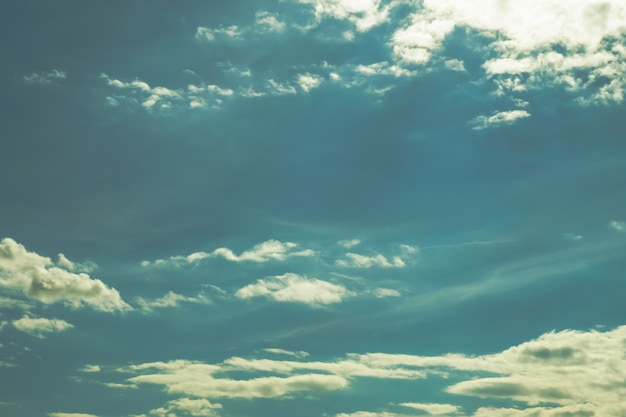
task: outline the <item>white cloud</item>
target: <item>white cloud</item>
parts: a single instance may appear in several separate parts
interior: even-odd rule
[[[323,82],[323,78],[318,75],[307,73],[303,74],[299,74],[297,82],[305,93],[307,93],[316,88]]]
[[[30,74],[23,77],[23,81],[27,84],[53,84],[58,81],[63,80],[67,78],[67,72],[57,69],[53,69],[49,71],[45,71],[35,72]]]
[[[352,239],[350,240],[341,240],[337,242],[337,244],[347,249],[351,248],[360,244],[362,242],[358,239]]]
[[[394,289],[382,288],[377,288],[372,291],[374,295],[378,298],[394,297],[398,297],[402,295],[401,294],[400,291]]]
[[[497,112],[490,116],[484,116],[482,115],[477,117],[471,121],[474,130],[482,130],[491,127],[495,127],[505,125],[510,125],[521,119],[529,117],[531,115],[525,110],[520,110],[516,110]]]
[[[50,417],[98,417],[92,414],[74,413],[68,413],[54,412],[49,414]]]
[[[319,306],[342,302],[344,298],[354,295],[344,287],[339,285],[313,278],[309,278],[292,273],[288,273],[280,276],[276,276],[258,280],[256,283],[248,285],[238,290],[235,294],[236,297],[243,299],[258,297],[267,297],[279,302],[303,303],[312,306]]]
[[[344,257],[348,259],[340,259],[336,260],[335,264],[342,267],[361,268],[368,268],[376,266],[386,268],[401,268],[406,266],[406,264],[400,256],[394,256],[390,259],[380,254],[369,256],[348,252]]]
[[[83,368],[79,369],[79,371],[87,373],[97,373],[101,371],[101,369],[99,365],[85,365]]]
[[[272,239],[255,245],[251,250],[242,252],[240,255],[236,255],[232,250],[224,247],[217,248],[212,252],[195,252],[186,256],[174,256],[167,259],[159,259],[153,262],[145,261],[141,262],[143,266],[176,265],[193,264],[209,258],[219,257],[234,262],[253,262],[262,263],[270,261],[283,261],[292,257],[307,257],[314,256],[315,252],[309,249],[298,250],[298,244],[291,242],[282,242]]]
[[[222,408],[221,404],[212,403],[205,399],[199,399],[179,398],[168,402],[165,406],[150,411],[148,415],[158,417],[167,417],[178,416],[182,413],[189,416],[198,417],[218,417],[217,409],[218,410]]]
[[[61,332],[73,328],[73,325],[63,320],[40,318],[32,318],[28,316],[25,316],[12,322],[13,326],[20,331],[27,333],[36,337],[43,338],[48,333]]]
[[[109,86],[122,90],[128,94],[137,101],[141,103],[141,106],[147,110],[151,110],[155,109],[166,110],[170,108],[176,103],[186,100],[183,92],[179,90],[174,90],[160,86],[152,87],[147,83],[137,79],[131,82],[125,82],[111,78],[106,74],[101,74],[100,78],[105,80]]]
[[[303,358],[309,356],[309,353],[304,351],[298,351],[294,352],[279,348],[267,348],[263,350],[269,353],[272,353],[282,355],[292,356],[298,358]]]
[[[281,21],[277,14],[264,11],[260,11],[255,14],[255,24],[264,28],[265,31],[274,32],[281,32],[285,30],[286,26],[285,22]]]
[[[129,310],[130,306],[123,301],[118,291],[105,285],[102,281],[92,278],[87,273],[75,273],[54,265],[50,258],[41,256],[33,252],[28,252],[24,246],[9,238],[4,238],[0,243],[0,287],[9,290],[21,291],[29,298],[48,304],[58,302],[62,302],[74,308],[82,307],[86,305],[100,311],[112,312]]]
[[[449,404],[423,403],[401,403],[400,406],[411,408],[417,410],[424,411],[426,414],[431,415],[454,414],[460,412],[460,408],[457,406]]]
[[[318,22],[328,18],[346,20],[352,23],[359,32],[365,32],[387,21],[391,7],[390,5],[384,5],[382,1],[378,0],[297,0],[303,4],[310,4],[314,6],[315,15]]]
[[[621,232],[626,232],[626,221],[622,221],[612,220],[609,224],[610,227],[615,230]]]
[[[167,294],[160,298],[150,300],[142,297],[137,297],[135,300],[138,305],[140,310],[147,313],[152,312],[157,309],[178,307],[182,303],[208,304],[212,302],[202,294],[195,297],[184,296],[170,291]]]
[[[220,39],[241,40],[243,37],[243,32],[237,25],[232,25],[227,27],[221,26],[217,28],[198,27],[196,31],[196,38],[201,39],[208,41],[214,41]]]
[[[317,374],[301,374],[284,377],[262,377],[247,379],[216,378],[215,374],[220,372],[220,366],[179,360],[170,362],[159,362],[136,365],[120,370],[126,372],[141,373],[128,379],[131,384],[151,384],[164,386],[169,393],[204,398],[275,398],[306,391],[318,392],[332,391],[344,388],[349,384],[345,379],[337,375]]]

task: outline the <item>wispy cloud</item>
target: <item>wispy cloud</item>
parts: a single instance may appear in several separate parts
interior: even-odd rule
[[[55,69],[48,71],[34,72],[30,74],[23,77],[24,83],[29,84],[40,84],[49,85],[54,84],[58,82],[67,78],[67,72],[61,70]]]
[[[179,307],[181,303],[210,304],[212,301],[203,294],[194,297],[184,296],[170,291],[162,297],[154,299],[149,299],[142,297],[135,298],[135,302],[137,303],[139,310],[145,313],[149,313],[159,309]]]
[[[480,115],[471,121],[474,130],[481,130],[492,127],[496,127],[504,125],[510,125],[521,119],[530,117],[530,113],[525,110],[520,110],[516,110],[497,112],[490,116]]]
[[[373,267],[392,268],[402,268],[406,266],[406,262],[414,257],[419,251],[417,247],[406,245],[401,245],[399,251],[400,253],[389,258],[381,254],[365,255],[349,252],[345,255],[344,259],[339,259],[334,262],[337,266],[349,268],[369,268]]]
[[[282,242],[275,240],[268,240],[254,246],[251,250],[245,251],[238,255],[234,253],[231,249],[223,247],[218,248],[211,252],[195,252],[186,256],[173,256],[168,259],[159,259],[153,262],[147,261],[142,262],[143,266],[179,265],[194,264],[209,258],[222,258],[229,261],[236,262],[253,262],[262,263],[270,261],[283,261],[292,257],[310,257],[315,255],[314,251],[310,249],[300,249],[296,243],[290,242]]]

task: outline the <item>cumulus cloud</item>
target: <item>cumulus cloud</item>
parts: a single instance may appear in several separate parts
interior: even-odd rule
[[[24,83],[29,84],[54,84],[59,81],[67,78],[67,72],[57,69],[53,69],[49,71],[45,71],[35,72],[25,76],[23,78]]]
[[[323,20],[328,18],[340,20],[345,20],[353,24],[357,31],[361,32],[365,32],[387,21],[389,17],[389,12],[392,6],[379,0],[297,0],[303,4],[309,4],[313,5],[316,19],[318,23]]]
[[[211,252],[195,252],[186,256],[174,256],[167,259],[159,259],[153,262],[145,261],[141,262],[143,266],[175,265],[194,264],[206,259],[218,257],[233,262],[253,262],[262,263],[274,260],[277,261],[283,261],[291,257],[307,257],[314,256],[315,252],[309,249],[299,249],[297,244],[292,242],[282,242],[275,240],[268,240],[254,246],[251,250],[245,251],[238,255],[230,249],[223,247],[218,248]]]
[[[286,27],[286,23],[279,18],[278,14],[265,11],[260,11],[255,14],[255,23],[258,27],[262,28],[261,31],[278,32],[284,31]]]
[[[170,291],[162,297],[155,299],[147,299],[142,297],[138,297],[134,300],[138,305],[140,310],[147,313],[152,312],[157,309],[178,307],[181,303],[185,303],[208,304],[212,302],[202,294],[195,297],[184,296]]]
[[[61,302],[73,308],[88,306],[96,310],[108,312],[129,310],[130,306],[123,301],[118,291],[105,285],[101,280],[92,278],[88,274],[71,272],[54,264],[51,259],[26,250],[24,246],[9,238],[4,238],[0,243],[0,287],[7,290],[20,291],[29,298],[47,304]]]
[[[63,320],[42,318],[34,318],[27,316],[25,316],[20,319],[13,321],[13,326],[18,330],[43,339],[47,333],[61,332],[73,328],[73,325]]]
[[[505,125],[510,125],[521,119],[529,117],[531,115],[527,111],[518,109],[516,110],[497,112],[490,116],[486,116],[482,115],[477,117],[471,121],[474,130],[482,130],[491,127],[495,127]]]
[[[349,240],[341,240],[337,242],[337,244],[343,247],[348,249],[355,246],[359,245],[362,242],[358,239],[353,239]]]
[[[319,306],[338,303],[347,297],[355,295],[342,286],[314,278],[309,278],[292,273],[288,273],[283,275],[271,277],[264,279],[259,279],[256,283],[248,285],[238,290],[235,294],[236,298],[245,299],[259,297],[266,297],[279,302],[286,302],[306,304],[312,306]]]

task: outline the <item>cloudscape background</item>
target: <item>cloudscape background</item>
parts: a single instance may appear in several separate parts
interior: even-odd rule
[[[3,175],[0,211],[0,415],[15,417],[249,417],[253,416],[350,417],[609,417],[626,415],[626,192],[626,4],[620,0],[481,0],[278,0],[204,1],[4,1],[0,6],[2,64],[0,68],[0,165]]]

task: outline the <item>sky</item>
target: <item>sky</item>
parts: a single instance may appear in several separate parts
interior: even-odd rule
[[[0,198],[0,416],[19,417],[606,417],[626,415],[626,101],[626,4],[621,0],[403,0],[59,1],[11,0],[0,3],[0,146],[0,166],[3,176]]]

